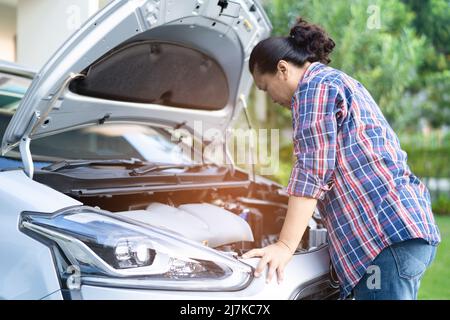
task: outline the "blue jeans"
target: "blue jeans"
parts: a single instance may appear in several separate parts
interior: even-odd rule
[[[421,280],[426,270],[431,264],[435,258],[437,246],[430,245],[425,239],[413,239],[394,244],[384,249],[375,259],[363,277],[355,287],[353,291],[354,298],[357,300],[416,300]]]

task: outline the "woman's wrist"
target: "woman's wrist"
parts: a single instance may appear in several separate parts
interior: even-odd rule
[[[278,239],[279,244],[280,243],[288,249],[291,254],[294,254],[295,252],[287,242],[281,239]]]

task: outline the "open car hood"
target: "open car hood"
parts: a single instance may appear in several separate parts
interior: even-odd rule
[[[182,125],[188,129],[193,129],[196,121],[200,121],[204,130],[211,128],[224,131],[242,108],[240,101],[248,95],[253,80],[247,66],[251,50],[261,40],[269,36],[271,25],[260,4],[252,0],[219,1],[215,0],[117,0],[112,2],[88,21],[57,51],[36,76],[6,130],[2,143],[3,154],[25,141],[58,133],[85,126],[102,124],[106,122],[126,122],[133,121],[173,126]]]

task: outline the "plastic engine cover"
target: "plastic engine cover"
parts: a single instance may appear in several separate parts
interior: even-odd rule
[[[220,207],[206,203],[198,204],[190,204],[182,205],[177,208],[160,203],[152,203],[144,210],[118,212],[116,214],[154,226],[164,228],[178,233],[189,239],[200,242],[207,242],[208,247],[217,247],[228,244],[244,241],[254,241],[252,231],[248,223],[240,217]]]

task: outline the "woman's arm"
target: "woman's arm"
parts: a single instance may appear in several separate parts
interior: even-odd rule
[[[268,263],[269,267],[266,283],[270,282],[275,272],[277,272],[278,284],[283,280],[285,267],[291,259],[300,241],[313,214],[317,204],[317,200],[312,198],[307,198],[290,196],[289,199],[287,214],[282,228],[278,242],[263,248],[252,250],[243,255],[243,258],[262,257],[255,271],[255,276],[259,277]]]

